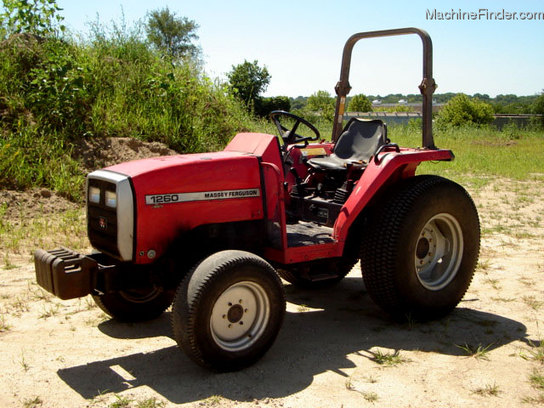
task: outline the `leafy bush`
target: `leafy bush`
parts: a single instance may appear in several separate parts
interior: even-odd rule
[[[368,97],[363,94],[358,94],[353,97],[349,100],[348,107],[349,111],[354,112],[368,112],[372,111],[372,103]]]
[[[33,186],[46,186],[76,200],[83,185],[83,175],[71,154],[74,145],[81,137],[104,137],[117,136],[134,137],[150,141],[161,141],[179,152],[195,152],[221,149],[237,131],[246,130],[252,125],[252,120],[242,105],[230,95],[225,85],[213,82],[191,61],[173,64],[164,59],[144,41],[137,31],[128,32],[120,30],[110,33],[95,28],[92,38],[80,43],[67,39],[63,40],[53,37],[40,37],[27,33],[14,35],[0,43],[0,188],[24,189]]]
[[[328,121],[332,122],[334,117],[335,105],[335,99],[327,91],[321,90],[313,94],[309,97],[305,109],[306,109],[315,114],[316,113],[320,115]]]
[[[535,114],[541,115],[538,120],[539,121],[541,126],[544,127],[544,92],[539,95],[532,107],[532,112]]]
[[[66,28],[60,23],[65,19],[57,12],[61,10],[54,0],[3,0],[3,5],[4,11],[0,16],[4,35],[8,35],[16,33],[28,33],[43,36],[55,35],[58,30],[63,32]]]
[[[492,106],[477,99],[470,99],[466,94],[459,94],[454,97],[442,108],[437,117],[437,124],[440,126],[452,126],[457,127],[467,125],[483,125],[491,123],[494,119]]]
[[[257,98],[255,102],[255,114],[262,117],[266,117],[269,113],[275,110],[279,110],[290,111],[291,107],[290,101],[288,97],[284,96],[276,96],[278,97]]]

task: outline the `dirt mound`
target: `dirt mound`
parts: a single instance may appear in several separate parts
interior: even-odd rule
[[[104,138],[102,139],[90,139],[82,140],[75,148],[74,154],[82,163],[82,175],[101,168],[127,161],[160,156],[177,154],[174,150],[169,149],[166,145],[158,142],[146,142],[131,138]],[[38,216],[64,212],[81,206],[72,202],[50,190],[42,188],[43,189],[32,189],[25,191],[0,190],[0,216],[13,220],[20,220],[24,218],[33,218]]]
[[[33,218],[38,216],[64,212],[71,209],[77,209],[79,205],[68,200],[47,189],[33,189],[25,191],[0,190],[0,216],[5,219],[14,221],[26,218]]]
[[[81,161],[85,173],[101,168],[128,161],[153,157],[178,154],[173,150],[168,148],[165,144],[157,142],[146,142],[132,138],[94,138],[90,139],[82,139],[75,147],[75,157]]]

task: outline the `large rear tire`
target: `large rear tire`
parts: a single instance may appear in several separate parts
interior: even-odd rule
[[[436,176],[417,176],[402,182],[395,189],[366,234],[361,247],[361,267],[366,287],[370,296],[378,305],[395,318],[404,319],[408,317],[424,320],[443,316],[457,306],[470,285],[478,259],[480,240],[480,229],[477,211],[473,201],[463,187],[449,180]]]
[[[285,311],[285,301],[282,284],[274,269],[262,258],[244,251],[230,250],[219,252],[210,256],[200,263],[188,274],[179,287],[173,305],[172,322],[174,338],[187,355],[199,365],[219,371],[233,371],[249,366],[261,358],[272,345],[282,324]]]

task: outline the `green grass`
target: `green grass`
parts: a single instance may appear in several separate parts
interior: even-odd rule
[[[149,399],[142,400],[137,402],[136,407],[137,408],[161,408],[165,406],[165,403],[156,399],[157,398],[147,398]]]
[[[369,402],[377,402],[379,399],[379,397],[377,393],[373,392],[363,392],[362,394],[364,399]]]
[[[205,406],[219,406],[223,403],[224,399],[221,395],[212,395],[205,399],[200,403],[200,405]]]
[[[380,365],[392,367],[405,363],[410,362],[410,360],[402,356],[401,355],[399,349],[392,352],[382,352],[380,349],[374,352],[370,351],[371,355],[372,355],[371,360],[375,362]]]
[[[27,399],[26,399],[23,401],[22,406],[24,408],[35,408],[42,407],[43,405],[43,401],[39,396],[35,396],[35,397]]]
[[[525,359],[531,360],[544,364],[544,342],[541,341],[537,343],[535,343],[529,340],[529,345],[532,348],[528,350],[529,356],[524,353],[521,354],[521,357]]]
[[[464,345],[456,345],[456,347],[462,350],[469,356],[482,360],[490,360],[488,355],[490,347],[491,349],[492,344],[485,346],[481,345],[483,344],[473,345],[465,343]]]
[[[118,395],[115,395],[116,399],[116,400],[107,407],[112,408],[130,408],[133,401],[133,400],[130,399],[126,397]]]
[[[544,302],[540,300],[539,300],[534,296],[522,296],[522,301],[528,306],[535,311],[539,311],[544,304]]]
[[[9,325],[6,321],[4,313],[0,314],[0,332],[3,332],[8,331],[11,329],[11,325]]]
[[[544,390],[544,375],[541,371],[535,370],[532,373],[529,378],[532,386],[537,389],[542,390]]]
[[[488,384],[483,387],[476,388],[473,392],[474,393],[481,396],[498,396],[500,392],[499,387],[495,384],[492,385]]]
[[[423,163],[419,168],[418,173],[438,174],[466,182],[467,178],[474,183],[477,179],[481,183],[490,178],[504,177],[519,180],[544,180],[544,130],[518,130],[512,136],[512,131],[501,131],[483,128],[457,128],[434,132],[435,144],[441,148],[451,150],[455,153],[455,160],[451,162]],[[392,141],[402,146],[409,146],[413,147],[421,145],[421,136],[417,130],[409,126],[397,126],[391,128],[390,137]]]
[[[10,218],[0,206],[0,257],[3,267],[8,269],[17,267],[12,260],[13,255],[27,256],[30,260],[31,250],[38,248],[51,248],[61,246],[65,246],[84,251],[89,245],[86,235],[85,213],[84,209],[69,210],[62,213],[52,215],[41,215],[35,218],[29,217],[22,214]]]
[[[535,180],[544,181],[544,129],[519,129],[508,127],[501,131],[492,128],[463,127],[459,128],[439,129],[435,128],[433,132],[435,144],[440,148],[454,151],[455,159],[450,162],[432,162],[422,163],[417,170],[419,174],[439,174],[453,179],[465,185],[469,182],[477,187],[487,184],[490,179],[505,177],[517,180]],[[404,147],[417,147],[421,146],[422,141],[420,128],[414,122],[407,125],[393,125],[388,128],[388,135],[392,142]],[[316,124],[323,138],[330,140],[332,129],[332,123],[322,120]],[[257,127],[259,131],[275,134],[274,127],[258,123]]]

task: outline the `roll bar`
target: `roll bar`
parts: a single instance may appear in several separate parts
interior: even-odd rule
[[[419,88],[423,97],[422,110],[423,121],[422,146],[431,149],[436,149],[434,142],[432,131],[432,96],[436,88],[436,84],[432,74],[432,42],[430,36],[426,31],[412,27],[405,28],[365,32],[355,34],[350,37],[345,44],[343,52],[340,79],[335,87],[337,97],[333,128],[332,138],[335,143],[338,138],[342,130],[343,124],[343,117],[345,109],[346,97],[351,89],[349,82],[349,76],[352,51],[355,44],[361,39],[412,34],[416,34],[421,38],[423,45],[423,78]]]

